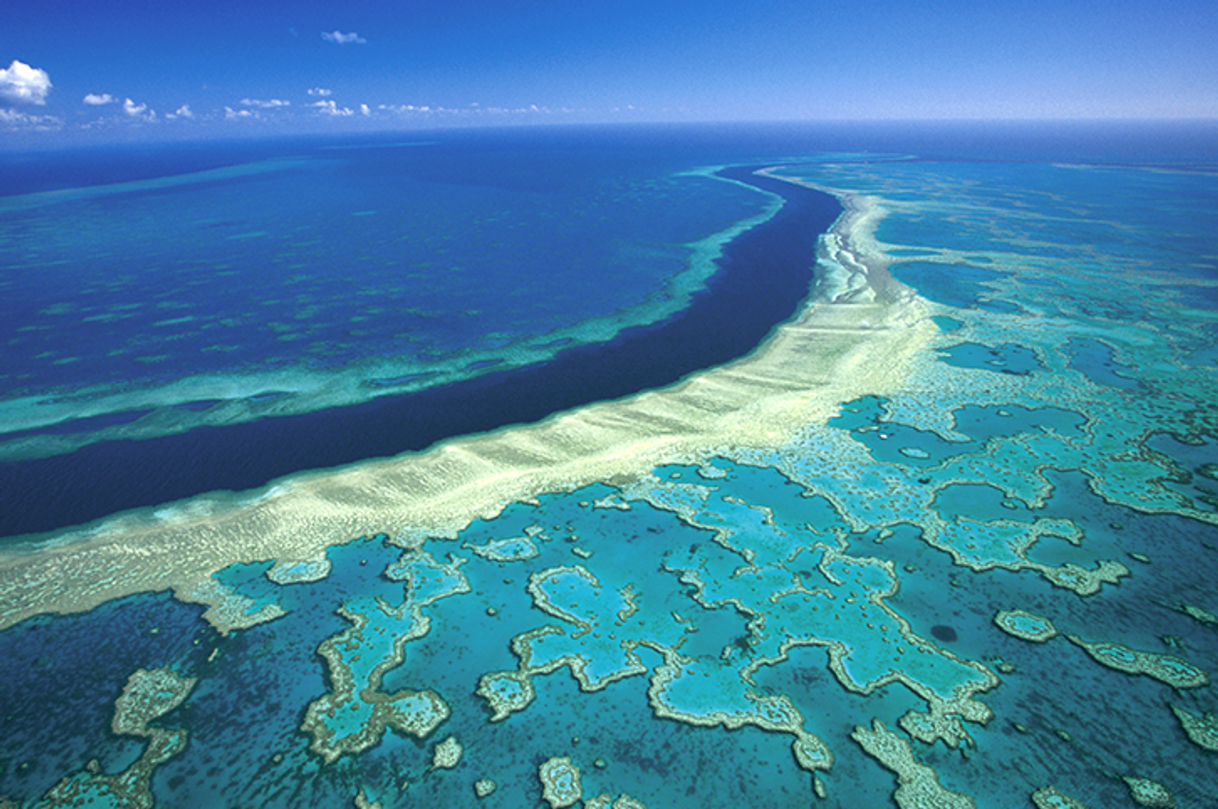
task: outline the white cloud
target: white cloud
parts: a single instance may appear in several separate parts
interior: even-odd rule
[[[367,104],[360,104],[360,110],[361,114],[367,117],[371,115],[371,110]]]
[[[0,97],[15,103],[23,103],[43,105],[52,86],[47,72],[14,59],[8,69],[0,69]]]
[[[354,110],[344,107],[339,109],[333,100],[315,102],[309,106],[316,108],[320,114],[324,114],[332,116],[350,116],[354,114]]]
[[[245,98],[240,103],[245,106],[256,107],[266,109],[276,108],[290,106],[290,101],[279,99],[262,100]]]
[[[332,95],[332,90],[319,87],[307,89],[307,94],[311,96],[327,97]]]
[[[100,94],[90,93],[83,98],[83,104],[96,106],[114,103],[118,100],[107,93]]]
[[[495,105],[486,106],[472,102],[468,107],[454,108],[424,105],[393,105],[379,104],[379,110],[404,116],[442,116],[446,118],[488,119],[494,116],[537,117],[558,114],[569,114],[577,111],[566,108],[555,109],[534,104],[524,107],[507,108]]]
[[[165,118],[169,120],[173,120],[181,118],[185,118],[189,119],[194,117],[194,113],[190,109],[188,105],[184,104],[173,113],[166,114]]]
[[[421,106],[409,105],[388,105],[382,104],[377,108],[401,114],[416,113],[430,113],[434,111],[432,108],[426,105]]]
[[[337,30],[330,32],[322,32],[321,35],[324,40],[338,44],[347,44],[351,43],[358,44],[366,44],[367,40],[360,36],[355,32],[345,34]]]
[[[231,107],[225,106],[225,120],[231,120],[256,117],[256,114],[250,110],[233,110]]]
[[[148,120],[156,120],[156,115],[155,111],[149,110],[147,104],[137,104],[129,98],[125,98],[122,107],[124,113],[130,117]]]
[[[53,115],[31,115],[27,112],[23,112],[11,108],[7,109],[0,109],[0,125],[8,129],[35,129],[39,130],[58,129],[63,126],[63,118],[57,118]]]

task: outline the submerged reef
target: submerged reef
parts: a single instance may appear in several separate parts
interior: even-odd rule
[[[1202,716],[1172,704],[1171,709],[1179,721],[1190,741],[1207,750],[1218,753],[1218,715],[1208,712]]]
[[[900,809],[915,809],[919,807],[942,807],[946,809],[975,809],[975,802],[967,796],[949,791],[940,784],[934,771],[914,759],[910,743],[907,739],[889,730],[880,720],[875,720],[872,728],[857,727],[851,735],[867,753],[873,756],[885,767],[895,772],[898,777],[898,787],[893,797]]]
[[[47,808],[85,805],[100,801],[120,806],[146,808],[155,805],[150,784],[154,769],[184,749],[187,735],[183,729],[171,731],[149,726],[150,722],[170,712],[187,698],[195,684],[195,678],[182,678],[169,669],[139,670],[132,674],[115,704],[111,729],[114,734],[142,737],[149,741],[139,760],[117,775],[106,775],[96,760],[90,761],[82,773],[66,777],[50,790],[39,805]]]
[[[537,772],[543,788],[543,799],[554,809],[559,809],[573,805],[582,798],[582,788],[579,769],[573,765],[568,757],[553,757],[541,764]]]
[[[1068,639],[1088,653],[1092,658],[1101,664],[1126,673],[1147,675],[1177,689],[1202,687],[1209,684],[1209,678],[1205,672],[1186,662],[1170,655],[1151,653],[1130,649],[1122,644],[1107,642],[1089,642],[1071,634]]]
[[[408,555],[384,572],[387,579],[405,582],[406,600],[396,607],[377,597],[356,607],[348,600],[337,612],[353,625],[343,632],[322,642],[317,652],[328,663],[331,691],[309,705],[301,729],[314,738],[310,748],[330,762],[345,753],[357,753],[378,742],[388,727],[423,739],[449,717],[449,708],[442,698],[432,690],[417,692],[406,688],[387,695],[379,689],[386,673],[404,662],[406,644],[429,633],[430,619],[422,610],[440,599],[469,591],[469,584],[457,568],[461,559],[449,565],[439,565],[426,553]],[[452,736],[438,749],[432,766],[450,768],[460,759],[461,748]],[[392,639],[379,658],[373,656],[379,635]]]
[[[848,210],[822,241],[816,286],[805,308],[749,357],[653,392],[557,414],[538,424],[450,441],[430,451],[287,480],[246,500],[204,497],[152,515],[131,514],[0,560],[0,636],[30,671],[57,670],[28,651],[59,628],[87,627],[116,603],[143,621],[123,642],[151,649],[114,704],[113,734],[148,740],[145,753],[120,746],[94,721],[68,759],[22,769],[16,747],[0,748],[0,795],[55,805],[131,783],[130,794],[179,806],[204,799],[223,804],[349,803],[355,789],[366,804],[601,806],[772,805],[931,807],[1201,805],[1218,800],[1213,672],[1218,670],[1218,507],[1211,474],[1218,459],[1218,392],[1211,268],[1214,177],[1114,169],[836,159],[770,168],[768,176],[834,190]],[[151,631],[173,610],[188,610],[178,647]],[[4,703],[18,740],[43,732],[28,710]],[[67,687],[21,671],[12,674],[27,689]],[[231,778],[200,776],[242,750]],[[1181,219],[1176,193],[1201,209]]]
[[[1086,809],[1082,803],[1056,789],[1055,787],[1049,786],[1037,790],[1032,796],[1032,801],[1038,809]]]
[[[1047,619],[1034,615],[1023,610],[1016,609],[999,612],[994,619],[994,624],[1007,633],[1024,640],[1035,642],[1044,642],[1057,635],[1057,631],[1051,622]]]

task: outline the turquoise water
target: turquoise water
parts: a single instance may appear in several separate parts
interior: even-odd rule
[[[184,703],[154,717],[152,726],[186,732],[187,746],[153,766],[143,795],[164,806],[349,805],[358,793],[385,806],[541,806],[540,764],[564,756],[580,770],[583,798],[628,795],[648,806],[894,806],[900,760],[867,752],[857,729],[879,721],[941,785],[980,807],[1024,806],[1050,784],[1086,807],[1134,806],[1133,786],[1153,782],[1183,808],[1218,801],[1218,701],[1213,684],[1172,684],[1169,673],[1195,669],[1218,677],[1218,367],[1210,356],[1216,319],[1218,179],[1213,173],[1026,163],[856,162],[857,154],[797,161],[789,155],[784,174],[874,197],[888,212],[875,233],[895,275],[923,294],[939,328],[899,385],[840,404],[830,419],[809,422],[781,449],[739,446],[657,467],[647,478],[540,494],[447,537],[352,539],[290,583],[264,563],[228,568],[215,578],[252,613],[275,604],[283,614],[222,636],[200,617],[203,608],[156,594],[132,596],[75,616],[37,616],[0,632],[1,714],[0,795],[32,806],[72,775],[100,797],[152,747],[141,737],[110,732],[115,704],[134,670],[163,668],[197,679]],[[421,734],[372,720],[428,691],[442,699],[448,714]],[[1038,643],[998,628],[996,614],[1019,608],[1052,623],[1059,635]],[[1127,646],[1129,659],[1158,661],[1140,674],[1105,666],[1066,636]],[[451,735],[464,749],[455,768],[433,767],[433,748]],[[725,210],[757,204],[728,185]],[[473,783],[490,778],[497,790],[477,799]],[[366,744],[324,749],[364,732]]]
[[[640,163],[627,149],[575,138],[564,148],[546,148],[486,137],[471,143],[408,143],[367,150],[294,142],[263,159],[165,178],[0,196],[0,297],[4,302],[0,400],[6,432],[48,428],[80,435],[142,419],[140,438],[201,423],[231,423],[243,403],[279,398],[278,406],[296,414],[459,380],[490,368],[543,361],[565,346],[607,340],[626,327],[649,324],[681,310],[712,273],[716,234],[774,210],[773,196],[695,171],[703,165],[661,150]],[[50,156],[38,162],[46,185],[86,182]],[[234,160],[221,146],[185,154],[178,162]],[[140,154],[98,155],[138,174]],[[10,451],[37,458],[29,442]]]

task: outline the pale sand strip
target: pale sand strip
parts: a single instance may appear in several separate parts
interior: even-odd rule
[[[867,393],[880,394],[899,389],[911,358],[936,332],[922,300],[892,280],[871,235],[882,212],[869,200],[837,192],[847,210],[822,242],[816,294],[798,318],[780,328],[747,358],[693,376],[668,388],[558,414],[538,424],[450,440],[431,450],[286,479],[254,499],[252,495],[204,495],[156,512],[136,512],[63,533],[41,547],[0,553],[0,630],[36,613],[81,611],[126,594],[171,589],[189,600],[213,573],[237,562],[319,559],[327,547],[383,532],[404,543],[427,535],[452,536],[475,518],[493,516],[509,503],[547,492],[569,491],[597,481],[626,481],[664,463],[693,462],[731,446],[780,447],[800,428],[835,416],[839,404]]]

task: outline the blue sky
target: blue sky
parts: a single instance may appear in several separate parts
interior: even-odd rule
[[[264,2],[257,0],[128,0],[120,5],[72,0],[14,0],[0,15],[0,138],[72,131],[84,137],[165,137],[448,125],[605,121],[1073,118],[1218,118],[1218,4],[1210,0],[1176,0],[1169,4],[1132,0],[849,2],[602,0],[394,2],[379,0]]]

